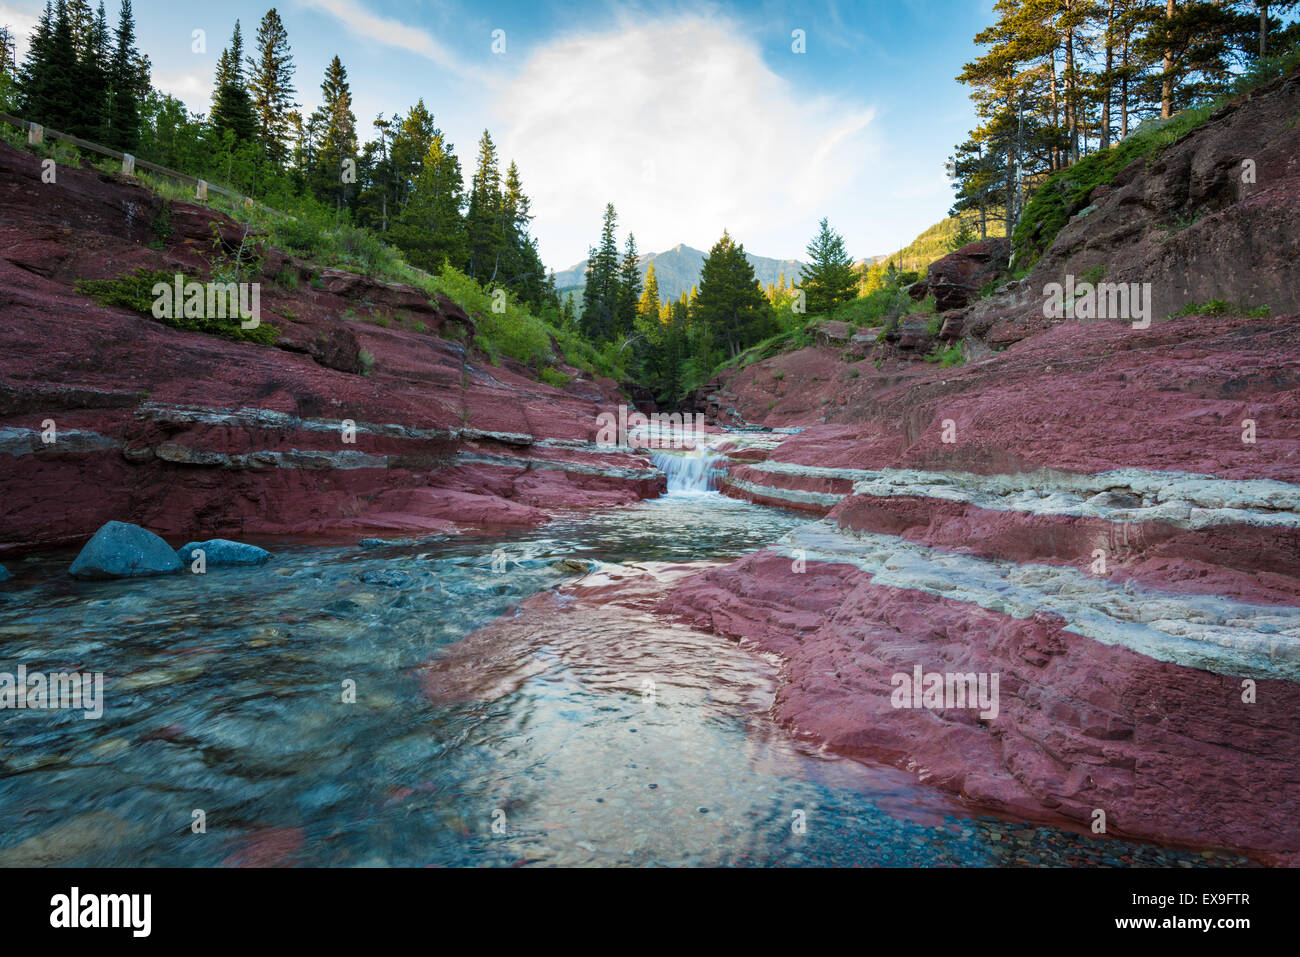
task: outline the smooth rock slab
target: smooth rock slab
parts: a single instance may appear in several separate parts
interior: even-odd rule
[[[224,539],[214,539],[203,542],[189,542],[176,551],[176,556],[181,563],[188,565],[193,561],[193,550],[200,550],[204,552],[206,566],[248,565],[263,565],[271,556],[270,552],[257,546]]]
[[[162,538],[136,525],[114,521],[110,521],[101,527],[84,547],[69,569],[71,576],[82,579],[107,579],[159,575],[173,573],[180,569],[181,563],[176,554]]]

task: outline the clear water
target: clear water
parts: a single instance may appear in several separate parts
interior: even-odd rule
[[[1162,849],[979,816],[899,771],[832,758],[774,727],[768,718],[778,663],[725,641],[624,609],[601,621],[486,641],[466,635],[506,614],[523,599],[574,578],[572,562],[600,563],[615,576],[629,565],[730,559],[773,541],[805,518],[706,494],[675,495],[602,514],[572,514],[524,535],[366,548],[285,547],[270,565],[132,582],[81,584],[64,576],[72,552],[9,563],[18,578],[0,590],[0,670],[103,671],[107,709],[98,722],[73,712],[0,711],[0,865],[672,865],[1233,864],[1238,859]],[[454,694],[427,692],[430,660]],[[356,704],[342,703],[344,680],[356,682]],[[205,814],[206,833],[192,831],[196,809]],[[656,676],[653,700],[643,692],[647,674]]]

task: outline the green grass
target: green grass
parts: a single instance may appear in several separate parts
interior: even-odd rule
[[[557,369],[551,368],[545,368],[540,371],[538,378],[545,383],[561,389],[568,385],[571,380],[571,377]]]
[[[152,315],[155,298],[153,291],[156,284],[174,285],[176,273],[165,271],[151,271],[143,268],[113,279],[76,281],[74,288],[106,306],[124,308],[139,313],[171,327],[265,345],[272,345],[277,339],[277,329],[263,322],[253,329],[243,329],[238,318],[188,317],[159,318]],[[191,277],[182,277],[188,282]]]
[[[1220,299],[1199,303],[1188,303],[1178,311],[1170,315],[1171,318],[1205,315],[1220,317],[1225,316],[1238,316],[1252,318],[1267,318],[1271,316],[1272,311],[1270,306],[1265,305],[1253,307],[1240,303],[1234,303]]]
[[[925,356],[925,361],[933,363],[939,363],[942,368],[947,368],[961,364],[964,360],[961,344],[955,343],[945,349],[941,344],[936,344],[931,353]]]

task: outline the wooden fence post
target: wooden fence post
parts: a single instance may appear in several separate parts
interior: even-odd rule
[[[199,201],[207,201],[207,190],[208,184],[202,180],[198,180],[196,191],[196,199]]]
[[[29,145],[40,145],[43,141],[44,129],[42,125],[35,123],[30,123],[28,130],[28,141]]]
[[[122,165],[122,172],[126,175],[133,175],[135,167],[135,157],[129,154],[123,154]]]

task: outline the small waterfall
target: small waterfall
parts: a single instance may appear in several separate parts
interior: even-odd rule
[[[704,493],[718,488],[725,471],[717,465],[727,458],[703,446],[693,450],[682,452],[655,451],[652,455],[653,464],[666,474],[668,493]]]

